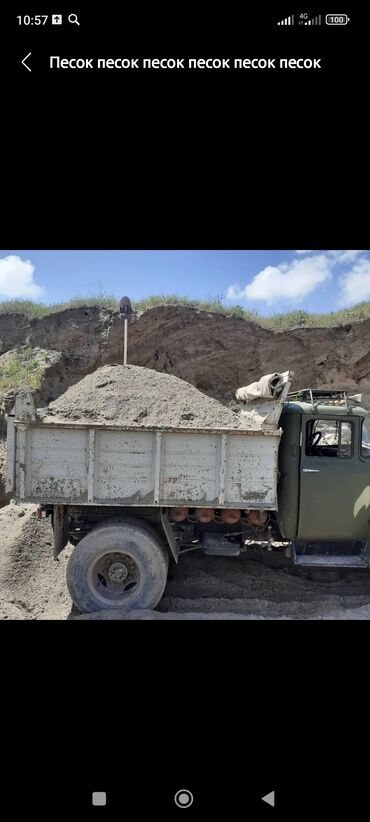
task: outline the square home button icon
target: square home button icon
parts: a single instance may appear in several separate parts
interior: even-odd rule
[[[92,795],[92,802],[93,806],[105,806],[107,800],[106,796],[106,792],[93,792]]]

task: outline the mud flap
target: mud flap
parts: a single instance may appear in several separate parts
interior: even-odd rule
[[[63,505],[53,505],[53,516],[52,520],[53,524],[54,539],[53,546],[53,554],[55,560],[68,542],[69,532],[68,506]]]
[[[179,555],[180,547],[173,534],[167,511],[161,507],[161,519],[163,530],[165,535],[173,557],[177,564]]]

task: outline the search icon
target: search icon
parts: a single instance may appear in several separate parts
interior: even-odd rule
[[[77,14],[69,14],[68,19],[69,22],[75,24],[80,25],[79,21],[78,20]]]

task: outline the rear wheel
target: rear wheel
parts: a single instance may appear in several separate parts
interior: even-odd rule
[[[81,611],[88,612],[116,608],[121,608],[125,610],[153,608],[157,605],[163,594],[167,579],[168,555],[161,545],[154,529],[149,525],[138,520],[127,520],[123,522],[114,522],[101,524],[83,538],[73,552],[67,565],[67,584],[72,600]]]

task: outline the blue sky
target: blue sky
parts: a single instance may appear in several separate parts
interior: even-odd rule
[[[33,299],[44,303],[61,302],[79,295],[88,296],[101,292],[119,297],[126,294],[136,301],[151,294],[178,293],[192,298],[209,299],[222,295],[225,306],[240,304],[247,308],[256,309],[262,314],[300,309],[318,312],[331,311],[370,298],[370,251],[297,251],[293,250],[265,251],[84,251],[0,250],[0,300],[19,298]]]

